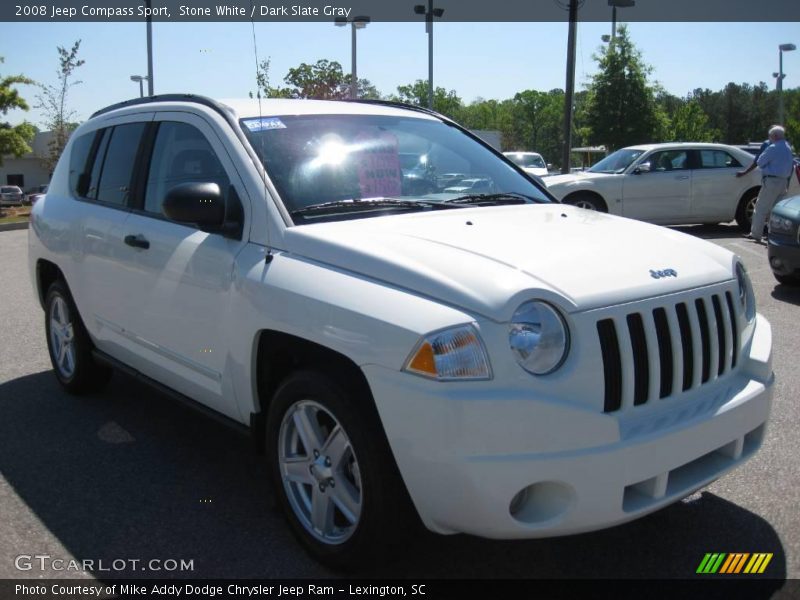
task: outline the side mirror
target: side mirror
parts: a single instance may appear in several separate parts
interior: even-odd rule
[[[548,171],[549,171],[553,170],[553,166],[552,163],[546,163],[546,167]]]
[[[195,224],[202,230],[215,232],[221,230],[225,221],[225,201],[219,185],[215,183],[186,183],[174,187],[168,192],[164,200],[162,209],[165,215],[170,219],[180,223]]]
[[[648,162],[644,162],[640,164],[634,169],[634,173],[637,174],[646,173],[651,171],[651,164],[648,160]]]

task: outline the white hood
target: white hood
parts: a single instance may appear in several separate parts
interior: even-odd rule
[[[618,217],[557,204],[447,210],[299,226],[287,230],[286,245],[289,252],[401,287],[500,322],[507,321],[521,302],[535,298],[550,299],[569,312],[617,304],[632,300],[661,295],[731,279],[733,255],[720,247],[668,229]],[[654,279],[650,270],[660,271],[671,269],[678,275]]]

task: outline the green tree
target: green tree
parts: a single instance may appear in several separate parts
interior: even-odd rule
[[[276,87],[271,86],[269,73],[271,64],[271,57],[266,58],[268,59],[263,60],[258,64],[256,76],[258,92],[264,98],[292,98],[292,90],[288,88]],[[251,91],[250,97],[254,97]]]
[[[434,87],[433,110],[455,120],[460,120],[464,105],[461,99],[454,90],[447,91],[444,87]],[[423,107],[428,107],[428,82],[423,80],[417,80],[413,83],[397,87],[397,94],[389,99]]]
[[[320,59],[313,66],[303,62],[297,67],[290,69],[284,80],[291,88],[292,97],[299,98],[328,99],[341,99],[347,97],[347,90],[344,84],[344,77],[341,64],[336,61],[329,61],[325,59]]]
[[[357,80],[357,90],[358,98],[367,99],[382,99],[382,96],[378,90],[368,79],[359,77]],[[349,98],[350,96],[349,92],[352,79],[352,74],[346,74],[343,79],[344,97]]]
[[[686,102],[677,107],[671,120],[670,133],[667,137],[673,141],[696,142],[710,142],[715,140],[718,136],[718,132],[710,128],[708,115],[702,109],[699,103],[689,98]]]
[[[595,56],[600,69],[593,79],[588,89],[589,93],[586,120],[591,133],[589,141],[594,144],[603,144],[610,148],[618,148],[633,144],[658,141],[663,128],[664,119],[655,99],[656,88],[648,82],[648,76],[653,70],[643,62],[640,53],[630,39],[627,26],[623,25],[618,28],[616,42],[601,48],[599,56]]]
[[[795,152],[800,151],[800,87],[789,90],[784,90],[784,111],[786,122],[785,124],[787,140],[794,146]]]
[[[36,127],[26,121],[21,124],[14,126],[3,120],[0,124],[0,165],[3,165],[3,156],[11,155],[19,157],[31,151],[30,144],[36,132]],[[0,112],[4,117],[10,110],[17,109],[26,111],[30,108],[15,87],[19,85],[34,85],[34,81],[22,75],[13,75],[6,77],[0,76]],[[0,56],[0,64],[4,63],[4,58]]]
[[[77,125],[74,121],[76,111],[68,109],[67,100],[69,89],[83,82],[72,80],[73,72],[86,62],[77,58],[81,40],[77,40],[69,51],[59,45],[57,49],[59,56],[58,85],[40,85],[41,94],[37,95],[37,103],[36,108],[42,109],[44,116],[44,124],[52,133],[53,137],[49,145],[49,154],[44,160],[49,171],[53,170],[68,140],[70,135]]]

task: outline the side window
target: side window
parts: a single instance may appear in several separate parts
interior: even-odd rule
[[[124,206],[127,202],[130,192],[130,188],[134,165],[142,135],[145,128],[146,123],[132,123],[116,126],[111,130],[106,132],[97,153],[92,176],[92,182],[87,196],[102,202]],[[98,179],[96,175],[99,166],[99,183],[95,184]],[[96,185],[96,195],[92,195],[94,185]]]
[[[722,168],[741,167],[741,163],[728,153],[720,150],[700,150],[700,168]]]
[[[79,195],[83,196],[90,199],[97,199],[99,181],[112,129],[108,128],[99,132],[99,136],[95,141],[96,149],[94,153],[94,157],[89,160],[94,160],[89,173],[87,165],[87,173],[84,180],[79,182]]]
[[[688,161],[687,152],[683,150],[668,150],[666,151],[656,152],[649,157],[650,167],[651,172],[661,172],[677,170],[683,170],[688,169]]]
[[[93,143],[98,132],[92,132],[83,135],[75,139],[73,143],[70,156],[69,179],[69,188],[70,192],[79,196],[85,196],[88,188],[87,180],[88,176],[86,172]]]
[[[155,141],[146,185],[144,211],[161,215],[163,202],[166,195],[174,186],[187,183],[218,183],[224,195],[231,183],[221,163],[204,135],[192,125],[178,122],[162,122],[159,126]]]

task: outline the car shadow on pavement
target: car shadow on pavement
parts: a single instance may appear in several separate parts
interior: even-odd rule
[[[800,305],[800,286],[795,286],[783,284],[777,284],[771,293],[771,296],[776,300],[793,304]]]
[[[698,225],[670,226],[669,228],[679,232],[684,233],[705,239],[716,239],[736,237],[740,237],[743,232],[741,228],[734,222],[733,223]]]
[[[64,394],[49,370],[0,384],[0,473],[31,512],[5,516],[23,528],[44,525],[70,555],[56,558],[102,561],[107,566],[117,559],[193,560],[194,570],[186,572],[124,570],[94,574],[99,577],[287,578],[328,577],[337,575],[312,561],[295,541],[281,515],[269,507],[270,496],[261,459],[252,452],[251,440],[174,402],[124,374],[116,373],[105,392],[79,399]],[[783,547],[774,529],[762,518],[712,493],[705,492],[637,521],[600,532],[546,540],[492,541],[466,536],[438,536],[427,532],[394,562],[348,576],[406,578],[693,578],[706,552],[771,552],[775,554],[764,576],[775,580],[773,591],[784,585],[786,564]],[[0,546],[4,555],[36,554],[41,548]],[[65,574],[50,571],[35,576],[57,577]]]

